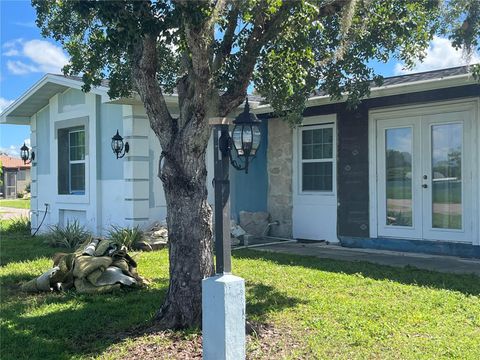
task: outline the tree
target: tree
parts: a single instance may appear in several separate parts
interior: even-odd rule
[[[347,92],[352,103],[367,95],[372,78],[378,83],[382,81],[367,64],[372,60],[386,62],[392,55],[412,67],[415,57],[420,56],[439,27],[440,1],[424,0],[315,0],[293,1],[269,0],[226,0],[116,1],[32,0],[37,13],[37,23],[43,34],[61,42],[71,57],[71,63],[63,69],[66,74],[82,74],[85,92],[105,78],[110,78],[110,97],[130,96],[134,90],[140,95],[151,125],[162,147],[162,164],[159,170],[167,202],[170,248],[170,283],[166,298],[157,315],[160,327],[181,328],[199,325],[201,320],[201,280],[213,273],[211,210],[207,200],[205,153],[211,131],[207,121],[209,117],[225,117],[244,102],[249,84],[253,81],[258,92],[270,102],[276,111],[294,124],[298,122],[307,97],[319,86],[336,98]],[[175,90],[178,94],[179,116],[175,118],[169,112],[163,95]]]
[[[449,37],[453,45],[457,49],[463,49],[466,58],[470,59],[475,50],[480,51],[480,1],[476,0],[451,0],[443,8],[441,19],[441,34]],[[480,81],[480,64],[475,64],[471,70],[476,79]]]

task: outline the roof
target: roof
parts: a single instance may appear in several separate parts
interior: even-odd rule
[[[406,84],[425,81],[442,79],[462,75],[468,75],[470,71],[470,66],[460,66],[456,67],[434,70],[423,72],[401,75],[388,77],[384,77],[382,86],[379,87],[372,83],[372,90],[378,88],[386,87],[394,85]],[[319,89],[315,91],[314,95],[318,96],[329,95],[324,91]]]
[[[390,77],[384,77],[382,86],[376,86],[372,83],[369,98],[376,98],[401,94],[418,92],[474,84],[479,84],[477,80],[472,76],[470,66],[459,66],[455,67]],[[332,100],[326,92],[321,90],[316,90],[307,101],[307,107],[325,105],[331,103],[339,103],[347,101],[347,97],[345,96],[337,100]],[[271,113],[273,110],[270,104],[262,104],[253,110],[256,114]]]
[[[32,166],[29,164],[24,164],[22,159],[5,155],[0,155],[0,161],[2,165],[2,167],[7,168],[17,169],[20,168],[29,168]]]
[[[478,83],[471,77],[469,66],[460,66],[451,68],[384,78],[383,85],[379,87],[372,86],[370,98],[437,89]],[[19,124],[30,124],[30,117],[49,103],[49,99],[56,94],[70,88],[81,89],[83,82],[81,77],[75,76],[67,76],[56,74],[47,74],[12,104],[7,107],[0,115],[0,123]],[[129,105],[142,104],[138,95],[134,94],[131,98],[112,99],[108,96],[109,80],[103,80],[100,86],[93,88],[91,92],[101,96],[103,103],[125,104]],[[337,102],[343,102],[347,99],[332,100],[324,91],[316,90],[307,101],[307,106],[311,106]],[[272,112],[272,107],[266,103],[262,97],[255,95],[248,95],[252,109],[256,114]],[[178,107],[178,94],[165,95],[168,105],[174,107]]]

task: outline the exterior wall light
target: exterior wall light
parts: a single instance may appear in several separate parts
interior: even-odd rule
[[[32,150],[30,154],[30,151],[27,145],[24,143],[20,150],[21,159],[23,160],[24,164],[28,164],[32,163],[35,159],[35,152],[33,151]]]
[[[123,143],[123,138],[119,133],[118,128],[116,133],[112,138],[111,147],[117,159],[122,158],[126,155],[125,154],[129,152],[129,143],[127,142]]]
[[[224,139],[220,138],[220,149],[224,154],[228,154],[233,167],[238,170],[245,170],[245,173],[248,173],[248,167],[251,160],[255,157],[261,141],[260,122],[255,114],[250,112],[249,102],[247,97],[244,111],[240,114],[239,114],[233,122],[234,126],[231,138],[227,133],[228,139]],[[243,159],[240,163],[232,157],[232,149],[235,149],[238,159]]]

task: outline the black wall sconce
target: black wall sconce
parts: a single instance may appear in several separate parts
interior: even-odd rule
[[[24,164],[28,164],[32,163],[35,159],[35,152],[33,151],[32,150],[30,154],[30,151],[27,145],[24,143],[20,150],[21,159],[23,160]]]
[[[118,128],[116,133],[112,138],[111,147],[117,159],[122,158],[126,155],[125,154],[129,152],[129,143],[127,142],[124,143],[123,138],[119,133]]]

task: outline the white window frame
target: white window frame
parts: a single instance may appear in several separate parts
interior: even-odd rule
[[[326,122],[328,123],[305,124],[300,127],[298,131],[298,169],[298,175],[297,179],[298,183],[298,193],[304,195],[312,194],[319,195],[336,195],[336,126],[335,122]],[[328,129],[328,128],[332,129],[332,158],[314,159],[303,159],[303,137],[302,135],[304,131],[308,131],[320,129]],[[323,163],[328,162],[332,162],[332,190],[309,190],[303,191],[303,163],[319,163]]]
[[[68,133],[68,149],[69,155],[68,153],[69,159],[69,180],[68,178],[69,185],[68,183],[69,189],[69,195],[85,195],[86,191],[86,159],[85,161],[86,153],[86,134],[85,127],[82,128],[84,129],[69,130]],[[77,133],[82,131],[85,135],[84,136],[85,143],[84,144],[85,152],[84,159],[82,160],[71,160],[70,157],[71,143],[70,141],[72,132],[73,133]],[[83,192],[81,192],[77,191],[73,192],[72,187],[72,165],[74,165],[75,164],[84,164],[84,174],[85,178],[84,183],[84,187]]]

